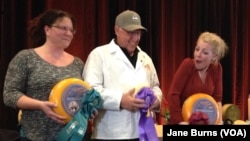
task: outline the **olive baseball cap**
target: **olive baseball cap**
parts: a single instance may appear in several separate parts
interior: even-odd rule
[[[141,19],[139,15],[135,12],[130,10],[125,10],[127,11],[124,11],[118,15],[117,15],[115,23],[116,25],[128,31],[132,31],[140,29],[147,31],[147,29],[141,25]]]

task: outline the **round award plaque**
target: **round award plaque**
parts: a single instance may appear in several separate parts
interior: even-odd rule
[[[91,89],[91,86],[86,82],[80,79],[76,78],[68,78],[58,82],[53,88],[51,91],[49,98],[49,101],[58,105],[57,106],[54,110],[58,114],[66,117],[66,123],[70,121],[72,117],[81,107],[82,98],[83,98],[87,91]]]

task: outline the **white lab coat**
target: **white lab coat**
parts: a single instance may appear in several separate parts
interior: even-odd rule
[[[113,39],[110,43],[96,48],[90,53],[85,64],[83,75],[84,80],[90,84],[94,88],[99,91],[104,101],[103,106],[103,110],[100,110],[98,115],[95,120],[95,127],[93,133],[92,138],[99,139],[128,139],[139,138],[139,133],[138,129],[139,125],[140,112],[131,112],[124,109],[120,110],[120,103],[123,93],[133,88],[142,84],[146,85],[151,87],[155,94],[157,98],[161,101],[162,93],[159,87],[159,82],[157,74],[154,66],[150,57],[143,51],[139,47],[138,57],[135,69],[126,56],[117,44],[116,45]]]

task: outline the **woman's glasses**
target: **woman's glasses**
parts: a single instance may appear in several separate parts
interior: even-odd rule
[[[72,28],[71,28],[64,26],[54,25],[50,27],[54,27],[61,30],[65,32],[69,31],[74,35],[76,32],[76,30]]]

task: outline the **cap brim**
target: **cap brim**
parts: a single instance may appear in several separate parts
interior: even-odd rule
[[[139,25],[129,25],[127,26],[126,26],[121,27],[127,31],[134,31],[139,29],[147,31],[148,30],[144,27]]]

